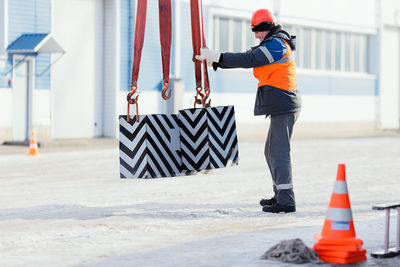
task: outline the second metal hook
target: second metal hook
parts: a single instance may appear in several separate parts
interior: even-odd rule
[[[162,91],[162,97],[164,100],[168,100],[171,96],[172,92],[170,88],[168,88],[169,84],[169,81],[163,81],[163,85],[164,87]],[[167,93],[168,90],[168,95]]]

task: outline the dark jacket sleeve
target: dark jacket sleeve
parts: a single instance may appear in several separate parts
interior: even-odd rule
[[[267,65],[270,63],[265,55],[259,47],[252,50],[248,50],[247,52],[235,53],[222,53],[219,62],[215,64],[215,67],[226,68],[251,68],[263,66]]]

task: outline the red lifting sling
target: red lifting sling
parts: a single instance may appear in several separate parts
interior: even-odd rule
[[[194,106],[197,104],[201,105],[204,107],[210,106],[210,100],[207,104],[206,100],[208,99],[210,91],[209,85],[209,81],[207,69],[207,65],[206,61],[203,62],[204,82],[204,94],[202,91],[201,62],[194,58],[195,55],[200,55],[200,47],[206,47],[206,43],[205,39],[203,19],[202,4],[201,0],[201,29],[202,35],[200,32],[199,4],[198,0],[190,0],[191,14],[191,23],[192,35],[193,55],[193,59],[195,67],[196,91],[195,101]]]
[[[160,38],[162,58],[163,78],[163,86],[162,95],[163,99],[168,100],[171,95],[171,90],[167,96],[166,91],[168,89],[169,83],[170,61],[170,56],[172,33],[171,0],[159,0],[159,18]]]
[[[130,104],[136,104],[136,121],[139,121],[138,106],[138,99],[137,84],[139,73],[140,62],[144,39],[145,27],[146,20],[147,0],[138,0],[136,16],[134,47],[134,55],[132,71],[131,88],[131,92],[128,93],[127,98],[128,103],[127,112],[127,121],[130,122],[130,111],[129,113]],[[166,94],[168,88],[169,82],[170,54],[172,35],[171,3],[171,0],[159,0],[159,15],[160,35],[161,51],[162,57],[163,79],[162,85],[163,85],[162,95],[163,99],[168,100],[172,93]]]

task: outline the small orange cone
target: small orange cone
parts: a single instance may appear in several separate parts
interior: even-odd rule
[[[338,169],[337,176],[333,192],[331,197],[327,214],[323,227],[322,232],[313,236],[317,241],[313,248],[319,253],[321,260],[328,262],[346,264],[366,260],[366,250],[362,248],[363,240],[356,238],[347,186],[345,174],[345,164],[339,164]]]
[[[35,130],[32,130],[31,134],[30,143],[30,149],[28,155],[31,156],[35,156],[39,155],[37,143],[36,141]]]

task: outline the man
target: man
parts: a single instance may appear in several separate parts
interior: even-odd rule
[[[260,40],[259,45],[244,53],[222,53],[205,48],[201,50],[201,54],[195,57],[200,61],[206,60],[208,65],[216,68],[253,68],[254,76],[259,80],[254,111],[254,115],[263,115],[270,116],[271,120],[264,151],[265,156],[273,181],[274,196],[269,199],[261,199],[260,203],[264,212],[278,213],[296,212],[292,180],[292,173],[290,153],[290,141],[294,124],[298,117],[301,107],[301,100],[297,88],[295,62],[292,52],[295,48],[295,37],[282,30],[282,25],[275,25],[275,20],[268,9],[259,9],[252,15],[251,28],[256,38]]]

